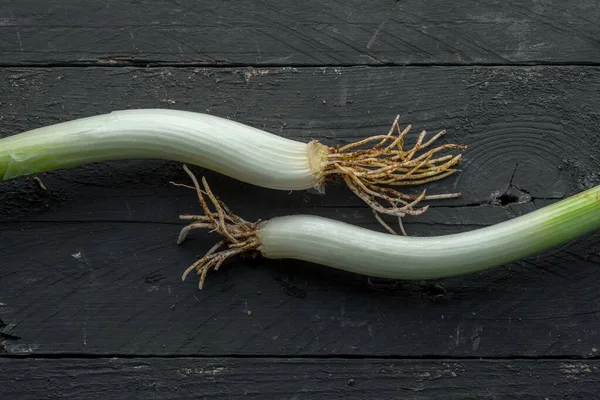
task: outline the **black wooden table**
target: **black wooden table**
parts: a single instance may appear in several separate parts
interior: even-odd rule
[[[555,399],[600,397],[600,234],[590,235],[542,255],[472,275],[434,281],[395,281],[372,279],[301,262],[240,258],[229,261],[218,273],[211,273],[202,292],[194,278],[181,283],[181,272],[216,241],[216,236],[197,232],[181,247],[174,243],[181,226],[178,214],[200,212],[194,193],[168,181],[188,182],[179,164],[165,161],[134,160],[102,163],[41,175],[46,191],[30,178],[0,184],[0,399],[83,398],[244,398],[311,399],[331,398]],[[0,0],[0,136],[119,109],[159,107],[197,111],[230,118],[295,140],[317,139],[331,146],[386,131],[396,114],[419,130],[449,130],[447,141],[468,144],[461,173],[431,186],[430,193],[461,190],[463,198],[435,203],[425,215],[404,219],[410,235],[439,235],[491,225],[528,212],[600,183],[600,6],[592,0],[437,1],[433,0],[209,1],[185,0],[122,1]],[[381,231],[368,209],[341,184],[329,185],[326,197],[306,192],[279,192],[258,188],[197,168],[232,209],[248,219],[300,213],[320,215]]]

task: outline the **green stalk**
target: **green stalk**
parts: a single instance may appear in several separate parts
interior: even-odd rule
[[[178,242],[182,242],[193,229],[208,229],[224,235],[224,240],[206,256],[190,267],[184,276],[194,269],[201,275],[201,286],[208,270],[218,268],[226,258],[248,251],[259,251],[265,258],[278,259],[291,258],[315,263],[369,276],[399,279],[433,279],[465,274],[498,266],[537,254],[573,240],[600,228],[600,185],[561,201],[530,213],[499,224],[463,233],[432,237],[404,237],[377,232],[321,217],[299,215],[280,217],[258,223],[248,223],[213,201],[218,213],[225,215],[224,220],[212,217],[203,199],[204,216],[181,216],[184,219],[196,221],[183,229]],[[205,182],[205,192],[212,196]],[[203,195],[198,189],[198,197]]]
[[[600,228],[600,185],[574,196],[530,213],[499,224],[463,233],[433,237],[401,237],[378,233],[339,222],[313,217],[285,217],[269,221],[259,232],[262,254],[270,258],[295,258],[372,276],[402,279],[430,279],[465,274],[498,266],[540,253],[575,239]]]
[[[0,182],[21,176],[70,167],[101,161],[138,158],[173,160],[204,167],[249,183],[269,188],[285,190],[300,190],[313,188],[319,184],[319,171],[314,171],[309,162],[309,144],[294,141],[229,120],[209,115],[175,110],[127,110],[70,121],[37,129],[16,135],[0,139]]]

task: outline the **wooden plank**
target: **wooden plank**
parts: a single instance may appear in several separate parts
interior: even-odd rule
[[[599,361],[554,360],[550,361],[502,360],[495,361],[461,360],[292,359],[178,358],[171,359],[141,358],[126,359],[113,358],[109,359],[0,359],[3,372],[0,376],[0,397],[20,400],[46,398],[77,399],[82,398],[91,399],[104,398],[108,395],[113,399],[151,398],[172,399],[194,398],[205,399],[255,398],[332,399],[389,399],[393,398],[412,399],[442,398],[447,399],[539,399],[592,399],[600,390]]]
[[[600,9],[591,0],[534,0],[441,2],[433,0],[381,0],[365,1],[312,0],[299,2],[293,0],[263,1],[243,0],[233,2],[181,0],[174,2],[160,0],[140,1],[105,0],[101,4],[93,0],[70,2],[59,0],[7,0],[0,11],[1,65],[31,64],[56,65],[74,64],[87,65],[136,65],[174,63],[202,65],[259,65],[282,66],[333,65],[498,64],[525,63],[598,63],[600,59]]]
[[[195,282],[180,283],[180,272],[214,243],[216,237],[197,233],[182,247],[173,243],[180,227],[177,214],[199,210],[191,192],[169,185],[170,180],[185,181],[179,166],[170,162],[137,160],[99,164],[51,173],[43,178],[48,190],[43,191],[31,181],[19,180],[0,184],[0,343],[8,354],[315,355],[332,354],[404,356],[486,357],[519,356],[595,356],[598,350],[600,273],[599,234],[588,236],[542,256],[473,275],[430,282],[394,282],[373,280],[300,262],[237,259],[210,276],[206,290],[198,291]],[[225,116],[298,140],[319,139],[327,143],[342,143],[386,130],[397,111],[418,130],[449,128],[449,140],[469,144],[462,175],[436,184],[430,191],[460,190],[464,198],[441,203],[420,218],[406,219],[410,234],[430,235],[468,230],[502,221],[598,183],[597,135],[600,69],[591,67],[431,68],[378,68],[356,68],[251,69],[131,68],[0,69],[2,136],[69,119],[131,107],[174,107]],[[326,196],[264,190],[207,172],[215,191],[245,218],[304,213],[322,215],[377,229],[367,209],[341,185],[331,185]],[[524,196],[521,203],[500,206],[493,196],[510,191]]]

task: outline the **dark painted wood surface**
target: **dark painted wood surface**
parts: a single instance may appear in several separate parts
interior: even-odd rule
[[[374,392],[384,398],[591,398],[600,391],[595,367],[600,347],[600,234],[593,234],[539,256],[480,273],[435,281],[399,282],[367,278],[290,260],[236,259],[209,276],[205,290],[199,292],[194,281],[180,282],[180,273],[215,242],[216,236],[198,233],[181,247],[173,243],[181,226],[177,214],[199,211],[193,192],[168,183],[187,180],[178,164],[164,161],[132,160],[98,164],[41,175],[47,191],[26,178],[0,184],[0,393],[0,398],[40,398],[44,390],[56,397],[100,397],[112,389],[111,396],[169,398],[198,396],[296,398],[365,398]],[[434,235],[470,230],[504,221],[600,183],[599,122],[598,9],[594,2],[577,1],[465,2],[460,5],[434,1],[324,2],[319,15],[299,2],[274,6],[266,2],[146,2],[144,6],[123,2],[85,2],[6,2],[0,15],[0,137],[49,124],[124,108],[157,107],[191,110],[227,117],[297,140],[317,139],[331,145],[386,131],[396,114],[419,130],[449,130],[445,140],[469,145],[461,174],[433,185],[429,193],[461,190],[461,199],[433,203],[427,214],[404,221],[411,235]],[[330,185],[325,196],[304,192],[279,192],[254,187],[196,168],[235,212],[252,219],[299,213],[320,215],[379,230],[368,209],[339,183]],[[216,28],[219,18],[237,21],[234,29]],[[565,65],[515,66],[515,62]],[[364,66],[382,64],[425,64],[421,66]],[[258,40],[260,52],[245,41]],[[144,68],[138,62],[165,65]],[[116,61],[120,55],[134,62]]]
[[[94,0],[73,1],[55,0],[3,0],[0,10],[0,63],[4,65],[25,64],[104,64],[115,65],[181,63],[204,65],[270,65],[274,66],[384,64],[425,64],[596,63],[600,61],[600,41],[598,33],[600,11],[595,0],[465,0],[461,1],[417,0],[307,0],[238,0],[234,1],[160,0],[107,0],[99,2]]]
[[[568,360],[546,361],[512,360],[496,361],[456,360],[437,360],[425,361],[407,360],[275,359],[188,358],[154,359],[139,358],[127,359],[73,359],[49,360],[32,358],[21,360],[0,360],[0,366],[5,372],[0,375],[0,391],[7,398],[37,399],[44,398],[79,399],[85,398],[138,399],[156,398],[167,399],[234,399],[238,398],[259,399],[269,398],[286,399],[428,399],[512,399],[519,398],[542,399],[579,399],[586,400],[596,398],[599,376],[598,361],[578,361]]]
[[[5,333],[21,338],[5,342],[8,354],[197,354],[296,355],[319,354],[476,357],[529,356],[596,356],[600,283],[598,235],[590,235],[546,254],[490,271],[433,282],[368,283],[370,279],[294,261],[232,259],[222,271],[211,275],[206,289],[198,292],[195,281],[180,283],[180,272],[213,244],[216,237],[200,233],[180,248],[173,243],[182,225],[176,217],[199,209],[193,192],[169,185],[169,181],[187,181],[179,165],[167,161],[138,161],[106,163],[51,173],[43,178],[48,190],[43,192],[33,181],[19,180],[3,184],[0,240],[3,244],[1,316]],[[254,78],[244,70],[99,68],[4,69],[2,92],[17,100],[2,106],[8,133],[67,119],[129,107],[175,106],[230,117],[300,141],[316,138],[328,143],[342,142],[385,130],[395,109],[419,128],[449,129],[450,139],[471,146],[465,157],[464,173],[433,186],[432,191],[462,191],[465,197],[451,202],[437,202],[430,213],[406,220],[410,234],[430,235],[468,230],[500,222],[577,192],[597,181],[598,162],[595,153],[597,115],[590,105],[600,103],[598,87],[600,69],[587,67],[457,68],[358,68],[271,70]],[[256,188],[210,173],[214,189],[237,212],[252,219],[303,213],[325,216],[379,230],[365,206],[340,185],[332,185],[325,196],[303,192],[289,193]],[[499,199],[505,192],[521,199],[504,207]],[[48,105],[48,97],[60,99]]]

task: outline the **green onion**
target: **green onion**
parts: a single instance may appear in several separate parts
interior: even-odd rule
[[[182,230],[177,243],[183,242],[190,231],[197,229],[206,229],[217,232],[223,236],[222,240],[184,273],[184,278],[194,269],[200,275],[200,288],[209,270],[218,269],[227,258],[249,251],[259,251],[264,257],[274,259],[297,259],[369,276],[399,279],[432,279],[465,274],[498,266],[553,248],[600,228],[600,185],[591,189],[546,207],[502,223],[468,232],[434,237],[406,237],[377,232],[321,217],[300,215],[280,217],[262,222],[248,222],[232,213],[224,204],[215,197],[203,178],[203,192],[192,173],[186,170],[192,179],[205,215],[182,215],[181,219],[194,221]],[[206,194],[211,202],[205,201]],[[210,202],[215,211],[209,208]]]
[[[454,167],[461,161],[461,155],[440,155],[441,151],[453,149],[464,150],[464,146],[445,144],[434,148],[432,144],[446,132],[443,131],[425,141],[425,132],[420,133],[412,149],[403,150],[404,139],[411,127],[400,130],[397,117],[389,132],[340,147],[328,147],[316,141],[305,143],[291,140],[236,122],[210,115],[175,110],[148,109],[119,111],[40,128],[0,140],[0,182],[22,176],[101,161],[136,158],[167,159],[204,167],[245,182],[268,188],[290,191],[315,188],[321,192],[327,179],[341,176],[353,192],[370,205],[375,211],[400,217],[409,214],[415,215],[425,211],[427,207],[415,208],[416,204],[423,200],[457,197],[456,193],[428,196],[421,194],[405,194],[388,186],[416,186],[451,175],[458,171]],[[373,147],[365,149],[370,143]]]

